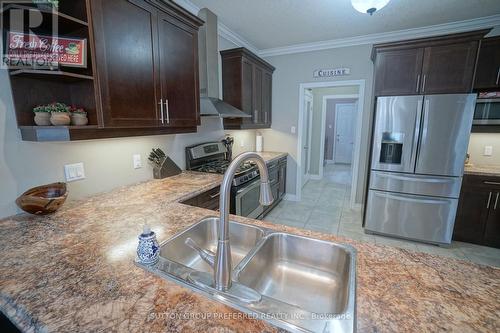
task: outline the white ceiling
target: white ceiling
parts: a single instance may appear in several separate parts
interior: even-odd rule
[[[391,0],[388,5],[372,16],[360,13],[353,9],[349,0],[190,0],[200,8],[207,7],[218,15],[219,19],[233,31],[244,38],[260,50],[286,46],[297,44],[344,38],[416,28],[472,19],[500,14],[500,0]]]

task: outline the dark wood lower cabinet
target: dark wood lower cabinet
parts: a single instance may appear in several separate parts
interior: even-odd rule
[[[500,248],[500,177],[491,177],[471,175],[465,175],[463,183],[453,236],[454,240]]]

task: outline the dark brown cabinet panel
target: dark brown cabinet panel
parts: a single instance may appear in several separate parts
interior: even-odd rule
[[[163,126],[180,127],[191,127],[197,125],[199,114],[199,99],[197,35],[197,31],[182,23],[168,15],[160,13],[159,22],[159,43],[160,63],[161,101],[163,104],[159,110],[164,113],[160,115],[160,120]]]
[[[455,240],[496,247],[500,248],[500,177],[492,177],[469,175],[465,174],[454,228],[453,239]]]
[[[147,2],[143,0],[117,0],[113,1],[93,0],[92,5],[97,64],[102,106],[103,128],[115,127],[138,128],[142,127],[175,128],[196,127],[199,119],[199,98],[197,37],[198,27],[201,21],[189,19],[181,13],[174,4],[159,2]]]
[[[481,30],[465,33],[375,45],[372,54],[372,59],[375,64],[375,96],[455,93],[467,93],[472,91],[476,61],[480,40],[490,30]]]
[[[251,118],[233,119],[224,119],[224,125],[225,129],[268,128],[271,126],[272,98],[272,75],[275,68],[244,48],[240,48],[222,51],[223,95],[224,101],[240,109],[251,116]]]
[[[479,57],[476,72],[476,76],[474,88],[478,90],[497,89],[500,87],[500,37],[493,37],[482,40],[479,52]]]
[[[421,93],[429,94],[470,92],[472,89],[474,70],[478,49],[479,41],[468,42],[439,46],[425,47],[422,75],[422,80]]]
[[[120,0],[112,1],[96,0],[92,2],[97,69],[101,94],[101,103],[103,127],[155,127],[159,126],[158,117],[158,80],[155,72],[158,66],[156,52],[157,28],[157,9],[141,0]]]
[[[381,51],[377,56],[375,64],[376,77],[375,88],[375,92],[377,96],[403,95],[419,94],[420,81],[423,57],[423,48]]]

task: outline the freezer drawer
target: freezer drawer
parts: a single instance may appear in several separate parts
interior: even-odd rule
[[[426,242],[435,243],[450,244],[451,241],[458,199],[451,199],[420,196],[370,190],[368,197],[365,228],[367,231]]]
[[[382,191],[399,192],[409,194],[424,195],[453,198],[459,198],[461,187],[462,177],[449,177],[429,176],[410,174],[372,171],[370,179],[370,189]]]

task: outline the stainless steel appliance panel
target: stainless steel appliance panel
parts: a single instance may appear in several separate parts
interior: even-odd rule
[[[476,104],[473,122],[474,125],[500,125],[500,98],[494,98],[484,99],[478,98]]]
[[[450,244],[452,235],[458,199],[428,197],[370,190],[368,197],[365,229],[372,232],[427,242],[441,244]]]
[[[415,173],[422,174],[448,176],[462,176],[464,165],[472,124],[476,95],[474,94],[452,94],[448,95],[433,95],[425,96],[424,101],[424,111],[416,162]]]
[[[460,194],[462,179],[462,177],[449,177],[407,174],[376,171],[372,171],[370,179],[370,189],[384,191],[397,192],[410,194],[436,196],[441,197],[458,198]]]
[[[243,187],[237,191],[235,197],[236,215],[257,219],[264,211],[264,206],[261,205],[259,200],[260,196],[260,177],[257,180]]]
[[[377,98],[376,117],[374,131],[374,143],[372,154],[372,169],[377,170],[413,173],[416,153],[416,147],[419,133],[423,96],[396,96],[392,97],[381,97]]]

